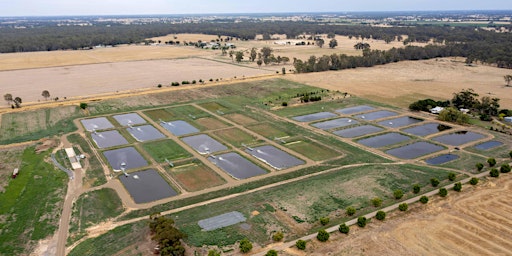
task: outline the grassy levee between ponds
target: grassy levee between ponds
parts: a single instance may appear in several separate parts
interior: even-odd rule
[[[80,135],[76,134],[72,134],[68,136],[69,142],[73,144],[79,145],[82,150],[89,156],[87,160],[89,161],[89,168],[85,171],[85,175],[83,178],[84,184],[89,184],[94,187],[95,186],[99,186],[105,184],[107,181],[101,164],[87,142]]]
[[[103,189],[92,191],[81,195],[75,202],[73,206],[67,243],[69,245],[86,235],[86,229],[91,226],[115,217],[122,213],[124,210],[121,200],[115,191],[109,188],[103,188]]]
[[[78,107],[72,106],[67,107],[60,107],[48,109],[42,109],[24,112],[8,113],[2,114],[0,129],[0,144],[5,145],[15,143],[37,140],[43,138],[67,133],[75,131],[77,128],[72,120],[81,116]]]
[[[135,223],[124,225],[116,228],[106,233],[94,238],[86,240],[75,247],[67,256],[108,256],[113,255],[130,246],[139,242],[146,236],[144,235],[150,232],[146,221],[141,221]]]
[[[64,196],[66,192],[68,178],[66,174],[44,160],[49,154],[49,152],[37,154],[35,152],[34,147],[29,147],[22,153],[22,164],[19,175],[16,179],[10,181],[4,193],[0,194],[0,216],[3,220],[0,224],[0,254],[5,255],[16,255],[29,254],[34,248],[38,240],[46,238],[54,233],[57,229],[59,222]]]

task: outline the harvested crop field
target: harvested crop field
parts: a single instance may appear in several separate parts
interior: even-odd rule
[[[481,65],[471,66],[466,66],[463,58],[442,58],[437,59],[418,61],[406,61],[367,68],[360,68],[338,71],[303,74],[288,76],[288,79],[322,88],[340,91],[377,101],[406,108],[412,102],[419,99],[431,98],[441,100],[451,99],[454,93],[470,87],[481,96],[497,97],[501,99],[500,104],[502,108],[512,108],[512,87],[506,87],[503,77],[510,74],[510,70]]]
[[[167,86],[172,82],[193,81],[191,80],[230,79],[236,77],[255,76],[273,73],[270,71],[256,68],[252,68],[220,62],[196,58],[187,59],[135,61],[58,67],[22,70],[4,71],[0,72],[0,80],[4,84],[3,91],[22,98],[24,102],[32,102],[45,99],[40,95],[43,90],[48,90],[53,98],[75,97],[155,87],[159,84]]]
[[[474,188],[464,184],[462,193],[450,191],[448,197],[443,199],[438,197],[426,205],[416,205],[404,217],[402,212],[392,213],[395,217],[382,222],[375,220],[371,222],[370,226],[363,229],[353,227],[348,236],[342,236],[336,233],[327,244],[315,241],[307,245],[312,249],[308,255],[324,255],[328,253],[335,255],[427,255],[441,253],[447,255],[509,255],[512,247],[512,223],[507,217],[512,210],[512,206],[509,203],[512,198],[508,192],[512,187],[512,176],[506,175],[497,179],[493,179]],[[293,253],[283,255],[297,255]]]

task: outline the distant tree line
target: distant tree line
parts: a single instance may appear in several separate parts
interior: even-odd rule
[[[446,44],[446,51],[452,51],[449,56],[457,56],[468,57],[469,62],[478,61],[491,64],[495,64],[499,67],[512,68],[512,33],[498,33],[467,27],[418,26],[404,27],[383,27],[332,25],[313,22],[262,22],[246,21],[237,23],[219,22],[211,22],[188,24],[174,24],[158,23],[138,25],[122,25],[118,24],[83,26],[57,26],[53,23],[43,26],[21,29],[10,27],[1,27],[0,32],[0,53],[13,52],[46,51],[69,49],[85,49],[98,45],[112,45],[140,43],[151,37],[182,33],[200,33],[226,36],[238,40],[254,39],[257,34],[263,34],[265,38],[270,38],[270,34],[286,34],[289,39],[296,38],[303,38],[307,35],[326,34],[331,35],[336,34],[358,39],[362,41],[373,39],[389,42],[397,40],[407,44],[411,42],[433,42]],[[334,42],[330,47],[335,48]],[[404,40],[403,35],[408,35]]]

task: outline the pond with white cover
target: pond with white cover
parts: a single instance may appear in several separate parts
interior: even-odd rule
[[[221,151],[227,150],[228,148],[224,145],[209,136],[205,134],[194,135],[196,136],[185,137],[181,139],[181,140],[201,154],[209,154]]]
[[[122,126],[136,125],[143,124],[147,123],[141,116],[136,113],[127,113],[129,114],[114,115],[113,118]]]
[[[176,136],[180,136],[199,132],[199,129],[198,129],[185,121],[179,120],[175,121],[167,122],[160,122],[160,123],[163,127],[174,135]]]
[[[97,118],[87,119],[81,120],[81,122],[85,129],[88,131],[104,130],[114,128],[114,126],[107,118],[103,117],[99,117]]]
[[[91,133],[91,137],[98,147],[99,148],[105,148],[123,145],[128,144],[128,141],[116,130],[111,130],[113,131],[95,132]]]
[[[253,148],[248,148],[244,151],[261,161],[265,163],[278,170],[286,169],[292,167],[304,164],[304,161],[293,156],[273,146],[267,145]]]
[[[126,129],[137,141],[141,142],[159,139],[167,137],[159,131],[154,127],[151,125],[142,125],[144,126],[131,127]]]
[[[316,113],[294,117],[291,119],[301,122],[309,122],[324,119],[332,118],[337,116],[336,114],[329,112],[320,112]]]
[[[245,179],[256,176],[268,173],[262,168],[236,153],[231,152],[227,153],[208,157],[208,160],[213,163],[236,179]]]

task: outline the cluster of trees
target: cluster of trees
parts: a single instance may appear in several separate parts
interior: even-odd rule
[[[179,256],[185,256],[185,248],[182,246],[181,241],[186,235],[177,229],[174,225],[174,220],[166,217],[159,214],[154,214],[150,216],[149,227],[151,231],[152,235],[152,240],[158,242],[159,247],[160,255]]]
[[[15,97],[13,98],[12,94],[8,93],[4,95],[4,100],[8,102],[7,103],[9,106],[10,104],[12,108],[20,108],[22,103],[22,99],[19,97]]]

